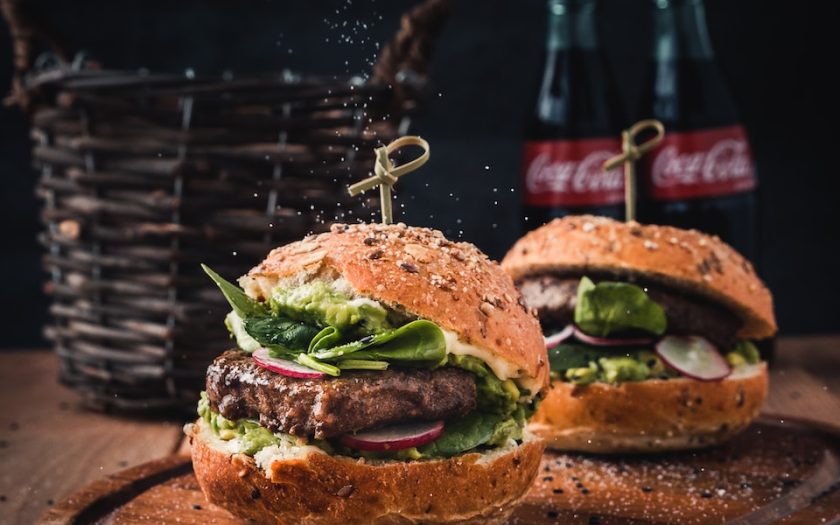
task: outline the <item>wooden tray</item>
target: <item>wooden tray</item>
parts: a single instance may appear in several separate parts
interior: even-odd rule
[[[840,523],[840,428],[828,428],[802,422],[781,421],[764,418],[728,445],[707,451],[653,457],[627,456],[608,458],[575,454],[546,453],[533,488],[512,518],[512,524],[543,523],[617,524],[710,523],[756,524],[775,523],[795,524]],[[41,523],[55,525],[124,524],[203,524],[232,525],[241,523],[221,509],[206,503],[193,475],[188,456],[172,456],[126,470],[92,484],[50,509]]]

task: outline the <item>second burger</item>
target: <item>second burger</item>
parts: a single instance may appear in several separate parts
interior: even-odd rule
[[[722,240],[693,230],[621,222],[595,216],[572,216],[552,221],[518,240],[501,264],[515,280],[529,306],[537,310],[546,336],[553,384],[531,424],[554,448],[595,452],[649,452],[707,447],[733,437],[756,417],[767,392],[767,370],[752,341],[772,336],[776,330],[771,294],[756,275],[751,264]]]

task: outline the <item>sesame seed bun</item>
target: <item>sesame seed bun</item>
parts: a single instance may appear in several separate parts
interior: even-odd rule
[[[758,415],[768,390],[767,365],[760,362],[719,381],[705,382],[684,378],[627,382],[616,385],[604,383],[577,385],[555,380],[531,421],[529,429],[545,439],[549,447],[564,450],[604,453],[631,453],[694,449],[722,443],[743,430]]]
[[[484,453],[470,453],[447,459],[406,462],[400,461],[374,462],[319,453],[272,458],[259,464],[253,457],[228,451],[225,444],[209,430],[200,418],[189,430],[195,475],[208,501],[221,506],[236,516],[257,524],[404,524],[499,524],[504,523],[517,503],[525,494],[537,473],[544,448],[542,439],[526,438],[522,444]]]
[[[490,260],[472,244],[447,240],[440,231],[403,225],[359,224],[347,225],[335,224],[330,232],[314,235],[273,250],[262,263],[239,281],[246,293],[257,299],[267,298],[277,283],[285,279],[304,281],[311,279],[343,279],[357,296],[373,299],[397,310],[435,322],[445,330],[453,333],[488,365],[500,379],[511,378],[535,395],[548,385],[548,370],[546,353],[539,323],[528,311],[512,281],[495,262]]]
[[[686,230],[668,226],[642,225],[635,222],[619,222],[608,218],[583,215],[557,219],[527,234],[512,247],[502,262],[502,267],[517,281],[529,276],[551,273],[581,275],[589,273],[639,277],[712,300],[729,309],[743,322],[737,336],[747,339],[761,339],[773,336],[777,330],[771,293],[756,274],[751,263],[717,237],[704,234],[695,230]]]

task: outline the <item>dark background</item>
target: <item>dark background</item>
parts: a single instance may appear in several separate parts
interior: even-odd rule
[[[776,296],[777,312],[783,334],[837,332],[840,205],[836,134],[836,44],[837,2],[789,2],[706,0],[709,29],[718,60],[737,101],[756,156],[760,180],[762,273]],[[398,187],[405,222],[441,228],[448,235],[474,242],[498,259],[522,231],[518,184],[522,131],[533,102],[545,32],[545,3],[541,0],[507,1],[456,0],[454,13],[440,39],[431,72],[432,84],[423,113],[414,119],[412,131],[429,139],[434,155],[425,169],[404,179]],[[107,67],[180,72],[190,67],[200,73],[274,71],[286,68],[306,73],[339,74],[368,72],[379,47],[395,33],[400,15],[417,2],[369,0],[306,2],[193,0],[165,1],[87,1],[27,0],[58,26],[75,48],[83,49]],[[40,249],[36,243],[38,204],[33,193],[35,175],[29,168],[27,118],[17,108],[0,108],[0,221],[2,236],[0,321],[1,347],[43,346],[40,334],[47,303],[41,292]],[[603,1],[599,27],[609,63],[620,82],[625,107],[631,115],[639,99],[643,68],[649,52],[650,8],[649,0]],[[0,94],[10,83],[11,55],[8,28],[0,20]]]

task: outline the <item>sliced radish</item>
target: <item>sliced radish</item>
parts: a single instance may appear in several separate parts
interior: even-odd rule
[[[564,329],[557,333],[547,337],[545,337],[545,343],[546,349],[550,349],[558,345],[573,335],[574,331],[574,326],[570,324],[565,327]]]
[[[666,336],[657,343],[655,348],[657,354],[669,367],[690,378],[702,381],[710,381],[722,379],[731,374],[731,368],[726,360],[710,342],[700,336]]]
[[[288,377],[308,379],[316,379],[324,377],[324,373],[312,369],[289,360],[271,357],[268,350],[264,347],[258,349],[253,352],[252,357],[255,363],[259,366],[266,369]]]
[[[400,450],[420,446],[435,440],[443,433],[444,427],[443,421],[435,421],[400,425],[345,435],[340,438],[341,443],[350,448],[368,451],[377,451]]]
[[[575,338],[582,342],[595,346],[646,346],[652,344],[655,340],[652,338],[624,338],[620,337],[612,338],[613,337],[608,338],[593,336],[585,333],[575,325],[573,329]]]

